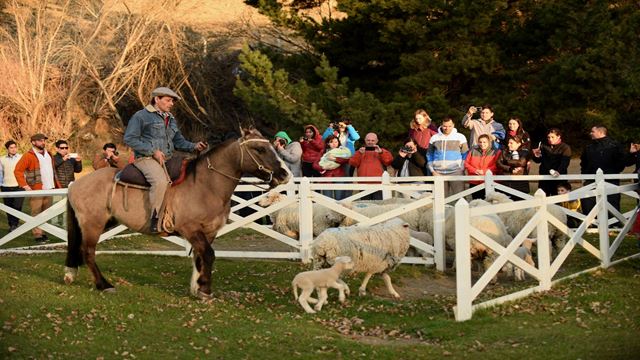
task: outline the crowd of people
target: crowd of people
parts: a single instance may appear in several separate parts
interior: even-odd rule
[[[368,132],[359,148],[356,144],[361,138],[354,125],[347,118],[331,123],[322,132],[314,125],[304,125],[303,134],[297,141],[292,139],[286,131],[277,132],[273,140],[274,149],[296,177],[379,177],[387,170],[398,176],[485,175],[489,170],[494,174],[529,175],[532,161],[539,164],[539,174],[557,176],[568,173],[573,149],[565,142],[560,128],[551,128],[546,133],[546,141],[540,142],[534,147],[521,119],[514,117],[509,118],[506,128],[495,120],[492,105],[471,106],[461,120],[462,126],[470,130],[469,139],[457,130],[454,118],[450,116],[444,117],[438,127],[424,109],[418,109],[409,123],[405,139],[401,147],[394,153],[380,146],[377,133]],[[134,155],[128,159],[120,155],[114,143],[104,144],[102,151],[94,156],[92,163],[94,169],[109,167],[121,169],[131,161],[145,176],[152,186],[150,195],[152,209],[151,228],[155,229],[167,184],[165,171],[162,165],[175,149],[186,151],[203,151],[208,144],[201,142],[193,143],[183,138],[170,111],[173,103],[181,98],[169,88],[157,88],[151,94],[151,103],[131,117],[124,138],[125,144],[133,149]],[[42,133],[31,136],[31,148],[24,154],[19,154],[16,142],[11,140],[5,143],[6,155],[0,158],[0,182],[2,191],[25,191],[68,187],[82,169],[82,156],[72,153],[66,140],[55,141],[56,154],[52,155],[46,148],[47,137]],[[593,174],[600,168],[606,174],[618,174],[627,166],[638,165],[640,144],[631,144],[628,149],[609,137],[605,125],[596,125],[591,128],[591,141],[581,155],[581,174]],[[565,181],[544,180],[537,185],[548,195],[557,195],[571,190],[571,185]],[[29,197],[32,217],[51,206],[52,198],[48,197]],[[586,198],[581,201],[564,204],[569,208],[587,213],[594,205],[594,198]],[[445,188],[445,197],[463,191],[467,181],[448,181]],[[530,193],[529,181],[503,181],[504,185],[526,194]],[[3,200],[8,207],[21,211],[24,198],[8,197]],[[350,195],[345,190],[325,190],[324,195],[340,200]],[[47,236],[40,228],[33,228],[35,242],[47,242]],[[7,213],[9,231],[15,230],[19,224],[18,219]],[[620,195],[611,195],[608,200],[616,209],[620,209]],[[373,192],[364,199],[382,199],[382,192]],[[484,198],[484,191],[473,192],[473,198]],[[469,186],[482,185],[482,180],[468,181]],[[158,126],[146,126],[157,122]]]

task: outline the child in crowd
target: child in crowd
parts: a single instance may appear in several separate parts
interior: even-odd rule
[[[577,200],[563,202],[559,204],[561,206],[575,212],[581,212],[581,204],[580,199],[575,199]],[[572,189],[571,185],[568,181],[564,181],[557,184],[557,191],[558,195],[568,194]],[[576,218],[568,215],[567,220],[567,224],[569,228],[577,228],[581,222]]]

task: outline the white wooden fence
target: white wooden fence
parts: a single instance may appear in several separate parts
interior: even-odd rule
[[[595,175],[563,175],[558,178],[537,175],[521,176],[495,176],[490,173],[483,176],[454,176],[401,178],[391,177],[386,173],[381,177],[365,179],[376,183],[361,184],[362,178],[297,178],[275,189],[288,195],[287,200],[264,208],[257,205],[264,194],[246,200],[239,194],[258,190],[252,185],[239,185],[232,199],[237,205],[232,206],[228,224],[219,231],[219,237],[240,228],[252,229],[289,246],[291,251],[249,251],[245,249],[216,251],[217,257],[292,259],[310,260],[309,252],[313,239],[313,202],[357,220],[359,226],[378,223],[433,203],[433,246],[411,238],[411,245],[428,255],[421,257],[404,257],[403,263],[433,264],[442,272],[446,267],[445,231],[445,206],[455,204],[456,232],[456,259],[457,303],[455,314],[457,321],[468,320],[474,310],[519,298],[534,292],[550,289],[554,275],[575,246],[580,245],[600,260],[602,268],[613,264],[612,258],[637,215],[637,209],[621,214],[606,201],[606,195],[621,193],[636,198],[638,185],[633,182],[638,176],[634,174],[604,175],[600,172]],[[66,211],[66,189],[55,190],[22,192],[0,192],[0,197],[61,196],[59,200],[50,208],[34,217],[0,204],[0,210],[13,215],[24,221],[20,227],[0,238],[0,247],[37,226],[60,239],[66,240],[66,230],[46,222]],[[536,207],[537,213],[507,248],[502,247],[470,225],[470,218],[478,215],[526,209]],[[507,261],[519,267],[539,281],[539,286],[478,304],[472,303]],[[498,183],[505,180],[528,181],[551,180],[581,181],[590,179],[596,182],[563,195],[546,197],[541,190],[533,196],[519,192]],[[415,199],[411,203],[399,205],[395,209],[371,218],[357,213],[343,205],[377,191],[381,191],[384,198],[403,196]],[[268,226],[258,224],[253,221],[292,204],[299,204],[299,240],[276,232]],[[597,204],[588,215],[564,210],[567,214],[581,220],[582,224],[576,229],[570,229],[547,213],[546,205],[593,196],[597,197]],[[472,285],[469,249],[471,236],[484,244],[500,255],[494,264]],[[481,189],[490,192],[498,190],[527,199],[506,205],[502,204],[469,209],[465,197]],[[538,242],[537,267],[532,267],[513,254],[532,229],[536,229]],[[142,251],[138,250],[99,251],[98,253],[124,253],[189,256],[190,247],[187,241],[177,236],[169,236],[164,239],[180,246],[183,250]],[[547,226],[550,222],[571,238],[552,262],[550,251]],[[444,196],[445,181],[484,180],[484,183],[448,197]],[[48,244],[0,249],[0,253],[43,253],[60,244]],[[584,240],[583,236],[589,225],[598,225],[599,243],[596,247]],[[345,199],[337,201],[321,194],[321,190],[346,190],[355,193]],[[127,228],[121,225],[102,233],[100,242],[120,236]],[[609,240],[609,225],[619,223],[620,232],[612,244]],[[243,208],[251,208],[256,212],[245,217],[236,214]],[[613,179],[627,181],[627,185],[616,186],[606,182]],[[608,219],[608,212],[614,215]]]

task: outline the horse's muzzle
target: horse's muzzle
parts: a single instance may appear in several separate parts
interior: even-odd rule
[[[291,178],[291,176],[290,172],[289,172],[284,169],[280,168],[274,172],[273,176],[269,184],[271,188],[272,187],[275,187],[281,184],[283,184],[288,183]]]

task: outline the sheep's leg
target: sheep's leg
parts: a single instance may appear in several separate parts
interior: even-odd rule
[[[401,297],[400,296],[395,290],[392,284],[390,276],[388,273],[382,273],[382,277],[384,281],[388,291],[393,297],[397,299]]]
[[[298,299],[298,301],[302,307],[303,307],[306,312],[312,314],[316,312],[309,306],[307,300],[313,291],[313,288],[304,288],[301,293]]]
[[[328,295],[327,293],[327,289],[326,287],[322,287],[317,290],[318,294],[318,301],[314,307],[315,311],[320,311],[322,308],[323,304],[327,302]]]
[[[348,285],[343,281],[339,278],[336,282],[336,286],[339,290],[339,300],[342,304],[346,299],[346,296],[350,295],[350,289]]]
[[[366,294],[366,287],[368,283],[368,282],[373,274],[374,273],[367,273],[364,278],[362,283],[359,289],[359,296],[365,296]]]

